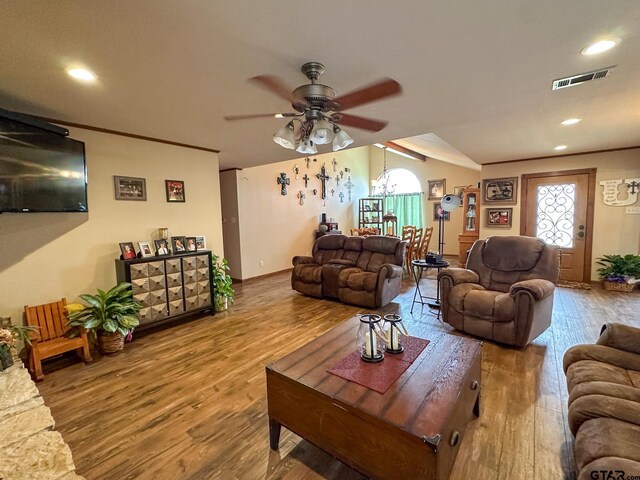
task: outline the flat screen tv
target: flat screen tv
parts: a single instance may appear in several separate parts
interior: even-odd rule
[[[87,212],[87,184],[84,143],[76,140],[9,119],[0,117],[0,212]]]

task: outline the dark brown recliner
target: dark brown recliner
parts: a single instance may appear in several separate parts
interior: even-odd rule
[[[575,439],[575,456],[580,479],[594,478],[592,471],[624,471],[624,478],[640,477],[640,329],[617,323],[605,324],[595,345],[575,345],[564,353],[563,365],[566,376],[569,395],[568,422]]]
[[[343,302],[371,308],[378,308],[387,304],[400,293],[402,278],[402,264],[407,243],[397,238],[384,236],[350,237],[343,235],[326,235],[316,240],[312,252],[312,257],[296,256],[292,261],[294,267],[291,280],[292,288],[304,294],[317,297],[328,297],[337,298]]]
[[[441,309],[444,321],[457,329],[477,336],[520,347],[527,345],[550,326],[554,291],[560,275],[560,249],[548,245],[538,238],[519,236],[504,236],[475,241],[469,253],[466,268],[451,268],[442,270],[438,276],[441,296]]]

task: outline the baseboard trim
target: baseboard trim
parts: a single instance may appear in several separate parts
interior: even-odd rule
[[[232,277],[232,282],[235,283],[245,283],[262,279],[270,277],[287,272],[291,272],[293,269],[293,267],[286,269],[258,276],[246,278],[247,279],[237,279]]]

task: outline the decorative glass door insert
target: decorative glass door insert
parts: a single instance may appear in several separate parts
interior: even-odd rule
[[[564,184],[538,185],[536,200],[536,236],[551,245],[566,248],[572,248],[574,243],[575,207],[576,184],[571,183]]]

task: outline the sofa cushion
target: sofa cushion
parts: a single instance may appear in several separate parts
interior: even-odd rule
[[[338,276],[338,286],[343,288],[348,286],[348,279],[352,274],[361,273],[363,272],[362,269],[355,267],[351,267],[349,268],[345,268],[341,270]]]
[[[358,273],[353,273],[348,276],[347,283],[347,287],[351,289],[360,291],[365,290],[371,292],[375,291],[376,286],[377,282],[377,273],[369,272],[362,272]]]
[[[634,387],[640,387],[640,380],[638,372],[634,372],[618,366],[595,360],[581,360],[570,365],[566,372],[569,393],[579,384],[590,382],[605,382]],[[634,376],[637,383],[634,384]],[[629,372],[635,373],[630,376]]]
[[[308,283],[316,283],[318,284],[322,282],[322,266],[315,264],[301,264],[295,266],[293,273],[293,278]]]
[[[448,298],[449,303],[458,313],[495,322],[512,322],[515,315],[515,301],[509,294],[495,291],[485,290],[480,285],[474,284],[460,284],[452,288]]]
[[[575,452],[576,462],[579,470],[599,459],[609,457],[621,458],[640,463],[640,426],[611,418],[597,418],[585,422],[580,428],[576,437]],[[636,474],[636,472],[625,472],[626,475]],[[612,458],[612,468],[616,465]],[[619,466],[612,469],[619,470]]]

